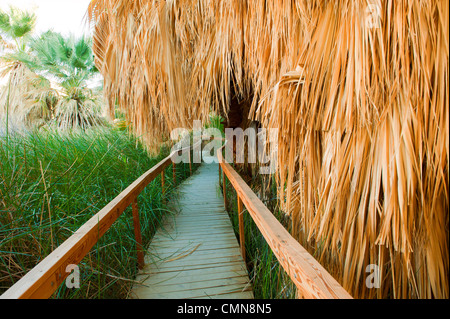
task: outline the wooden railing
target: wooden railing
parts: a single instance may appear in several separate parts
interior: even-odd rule
[[[227,177],[237,194],[240,245],[242,255],[245,261],[245,249],[243,209],[245,205],[248,212],[271,248],[279,262],[296,286],[298,297],[312,299],[350,299],[352,298],[344,288],[325,270],[323,266],[296,241],[274,216],[233,168],[229,164],[224,161],[222,151],[225,145],[217,151],[219,164],[219,177],[221,168],[223,172],[223,178],[222,178],[225,207],[227,207],[226,180]]]
[[[133,221],[137,252],[138,266],[141,270],[144,266],[144,253],[142,245],[141,231],[137,201],[137,197],[144,189],[150,183],[161,174],[161,183],[162,193],[164,193],[165,187],[164,171],[171,163],[173,166],[173,181],[176,182],[176,164],[172,161],[173,157],[188,148],[184,148],[173,152],[167,157],[140,177],[82,226],[71,236],[3,294],[0,297],[0,299],[41,299],[48,298],[54,293],[69,274],[66,270],[68,265],[77,265],[112,225],[125,210],[127,207],[132,206]],[[189,164],[191,161],[191,150],[195,149],[195,145],[189,150]],[[192,174],[192,166],[190,165],[190,171]]]

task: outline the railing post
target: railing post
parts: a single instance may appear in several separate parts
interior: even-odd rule
[[[173,161],[173,169],[172,167],[173,175],[173,183],[175,187],[176,184],[176,165]]]
[[[142,244],[141,227],[140,228],[139,214],[137,202],[137,197],[133,200],[132,206],[133,220],[134,228],[136,243],[137,255],[138,261],[138,265],[139,269],[143,269],[145,265],[143,248]]]
[[[224,173],[222,177],[223,189],[224,204],[226,211],[227,209],[227,205],[226,188],[226,174]]]
[[[191,150],[189,150],[189,165],[190,175],[192,175],[192,163]]]
[[[162,194],[162,198],[164,201],[165,189],[165,173],[164,169],[161,173],[161,184]]]
[[[244,213],[243,204],[241,199],[238,194],[237,198],[238,204],[239,229],[239,234],[240,242],[241,254],[245,263],[246,260],[245,239],[244,223],[243,214]]]

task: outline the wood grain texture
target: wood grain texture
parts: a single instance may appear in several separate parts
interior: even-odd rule
[[[146,265],[136,278],[139,284],[134,284],[130,298],[155,299],[168,298],[172,299],[223,298],[233,298],[246,299],[253,298],[252,290],[246,267],[240,252],[240,248],[220,192],[217,164],[203,164],[196,173],[184,182],[179,188],[180,195],[178,200],[173,203],[173,209],[179,212],[170,217],[166,218],[162,226],[155,235],[145,257]]]
[[[245,228],[243,216],[243,205],[242,201],[239,196],[238,199],[238,210],[239,218],[238,216],[239,224],[239,237],[241,250],[241,254],[245,262],[246,258],[245,241]]]

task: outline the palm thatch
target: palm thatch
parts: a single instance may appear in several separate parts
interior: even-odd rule
[[[414,0],[385,1],[377,0],[312,1],[206,0],[155,1],[93,0],[89,8],[89,19],[95,23],[94,50],[97,65],[105,79],[105,90],[111,109],[117,104],[125,111],[135,130],[150,147],[156,147],[175,127],[191,127],[194,119],[206,120],[210,111],[227,115],[233,95],[252,101],[249,116],[266,128],[279,128],[277,179],[282,207],[292,218],[292,232],[342,284],[355,297],[373,298],[448,298],[449,249],[448,245],[449,171],[449,81],[448,48],[449,2],[445,0],[430,1]],[[380,289],[368,289],[365,284],[366,267],[371,264],[379,265],[382,282]]]

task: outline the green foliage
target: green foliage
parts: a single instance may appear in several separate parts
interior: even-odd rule
[[[66,91],[67,95],[71,96],[75,99],[81,99],[83,91],[79,89],[86,87],[88,81],[98,72],[95,66],[92,50],[92,40],[83,36],[79,38],[75,38],[74,36],[64,37],[60,34],[52,31],[44,32],[40,37],[31,40],[29,45],[33,55],[31,59],[24,61],[32,71],[44,74],[58,82]]]
[[[209,118],[209,124],[208,122],[205,126],[205,128],[215,128],[219,129],[224,135],[224,124],[223,124],[225,120],[221,115],[218,115],[214,113],[210,113]]]

